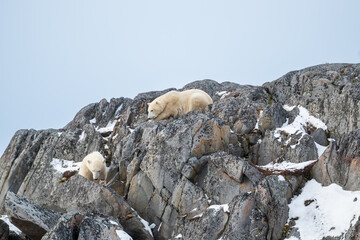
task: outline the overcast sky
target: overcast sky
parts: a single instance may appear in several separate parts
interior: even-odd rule
[[[51,1],[47,0],[0,0],[0,156],[17,129],[33,129],[61,128],[66,125],[82,107],[105,98],[120,97],[135,97],[137,93],[174,87],[179,88],[194,80],[211,79],[221,82],[230,81],[242,84],[261,85],[265,82],[275,80],[290,71],[318,64],[339,62],[360,63],[360,0],[337,1],[333,0],[270,1],[210,0],[183,0],[179,1],[159,0],[116,1],[74,0]]]

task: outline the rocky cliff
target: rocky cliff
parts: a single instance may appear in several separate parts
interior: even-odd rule
[[[133,99],[123,98],[105,100],[85,106],[64,129],[34,130],[18,130],[0,160],[0,205],[2,214],[8,215],[11,221],[23,233],[14,233],[4,221],[0,220],[0,236],[4,239],[18,238],[45,239],[239,239],[305,239],[299,216],[292,216],[291,204],[310,180],[319,182],[325,187],[334,183],[354,193],[360,190],[360,115],[360,64],[326,64],[291,72],[275,81],[259,86],[240,85],[228,82],[220,83],[210,80],[197,81],[184,86],[182,90],[194,88],[202,89],[212,97],[214,102],[205,113],[195,111],[176,119],[170,119],[154,122],[147,121],[147,103],[170,90],[142,93]],[[107,158],[108,174],[105,185],[91,182],[77,174],[78,164],[84,156],[95,150],[99,151]],[[318,239],[358,239],[360,222],[359,213],[355,209],[343,231],[335,223]],[[314,211],[323,207],[319,200],[315,197],[304,201],[304,208],[317,205]],[[357,203],[356,197],[350,200]]]

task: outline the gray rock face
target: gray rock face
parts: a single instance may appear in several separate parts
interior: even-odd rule
[[[327,150],[319,160],[317,164],[313,167],[313,176],[316,180],[324,185],[328,185],[332,183],[335,183],[343,187],[344,189],[349,190],[356,191],[360,190],[360,141],[359,143],[360,135],[360,130],[352,132],[348,134],[343,135],[338,142],[332,142]]]
[[[255,201],[254,196],[249,193],[243,193],[242,195],[238,195],[230,205],[231,216],[229,220],[228,225],[223,235],[223,239],[266,239],[266,232],[268,231],[268,227],[266,223],[266,219],[265,215],[255,208]],[[258,221],[252,221],[256,219]]]
[[[328,140],[326,131],[320,128],[316,129],[312,134],[311,132],[311,135],[316,143],[317,143],[323,146],[327,146],[329,145],[329,141]]]
[[[294,71],[287,74],[277,80],[263,85],[265,86],[276,101],[283,104],[294,105],[300,105],[306,107],[314,116],[319,118],[326,123],[330,130],[332,130],[337,136],[360,128],[360,122],[358,121],[359,111],[360,87],[359,86],[360,64],[325,64],[308,68],[298,71]]]
[[[43,240],[49,240],[76,239],[82,240],[93,239],[108,239],[121,240],[121,237],[127,236],[130,240],[130,237],[123,229],[119,222],[114,218],[106,218],[96,215],[92,214],[88,214],[84,215],[79,213],[75,213],[71,212],[73,213],[64,214],[53,228],[44,235]]]
[[[15,135],[12,140],[10,144],[3,155],[0,160],[1,164],[0,165],[0,202],[3,207],[3,202],[8,191],[17,192],[24,180],[28,172],[31,168],[34,160],[43,144],[50,134],[54,132],[53,130],[43,131],[36,132],[35,130],[19,130]]]
[[[123,105],[125,105],[131,100],[124,98],[112,98],[109,103],[105,98],[98,103],[90,104],[82,109],[77,113],[75,117],[65,128],[67,130],[74,130],[83,128],[85,125],[90,123],[90,120],[99,127],[105,127],[111,119],[115,116],[115,117],[119,115],[122,109]]]
[[[217,117],[221,118],[224,121],[233,129],[235,122],[241,123],[243,126],[239,131],[244,134],[248,133],[255,127],[257,120],[259,116],[260,110],[264,109],[269,103],[269,96],[264,88],[258,87],[247,87],[243,88],[232,89],[227,91],[222,95],[218,101],[214,102],[211,112]]]
[[[279,141],[277,137],[274,136],[274,132],[267,131],[262,141],[259,145],[259,149],[258,151],[252,160],[255,163],[259,165],[265,165],[271,162],[276,161],[280,162],[284,160],[297,163],[317,159],[318,157],[317,149],[314,140],[311,136],[307,135],[301,136],[301,135],[289,137],[294,141],[293,148],[290,144],[286,145],[288,139]]]
[[[281,104],[277,103],[274,104],[266,108],[262,113],[259,119],[259,128],[263,133],[267,130],[273,130],[282,126],[286,121],[289,115],[289,113],[283,108]]]
[[[223,236],[224,239],[280,239],[282,234],[282,230],[288,218],[288,209],[287,202],[292,195],[289,182],[280,180],[277,176],[269,176],[262,181],[254,190],[253,192],[248,192],[237,196],[230,204],[230,218],[226,229]]]
[[[148,232],[144,230],[144,226],[138,218],[137,214],[125,200],[113,191],[101,185],[88,180],[79,175],[74,175],[68,180],[59,185],[51,194],[47,199],[42,199],[41,201],[42,205],[51,209],[55,209],[61,212],[76,211],[96,213],[114,217],[118,219],[128,233],[132,236],[136,236],[142,239],[152,239],[152,236]]]
[[[32,239],[41,239],[44,234],[48,231],[54,226],[62,214],[49,210],[43,208],[38,206],[32,202],[25,198],[17,195],[9,191],[6,196],[5,203],[5,208],[7,213],[10,217],[11,221],[23,232]]]
[[[0,239],[5,240],[7,240],[9,237],[9,225],[8,227],[7,223],[2,220],[0,220]]]
[[[180,218],[177,225],[178,227],[173,234],[173,238],[178,239],[206,239],[210,240],[214,239],[219,239],[225,228],[229,217],[229,213],[224,211],[222,208],[207,208],[204,213],[194,216],[190,219],[186,218]]]
[[[60,130],[21,130],[16,133],[0,161],[0,206],[3,213],[6,209],[19,219],[15,224],[24,225],[21,221],[35,222],[25,231],[30,237],[32,232],[41,231],[35,238],[44,235],[44,239],[119,239],[119,234],[127,233],[134,239],[284,239],[283,230],[288,218],[288,203],[311,175],[324,185],[336,183],[349,190],[360,190],[358,162],[359,116],[360,89],[359,85],[360,65],[327,64],[289,73],[277,80],[260,87],[208,80],[196,81],[184,86],[181,90],[196,88],[204,90],[212,97],[214,103],[208,106],[205,113],[194,111],[176,119],[172,118],[154,122],[147,121],[147,104],[157,97],[173,89],[142,93],[133,99],[115,98],[90,104],[79,111],[71,122]],[[105,186],[90,181],[78,175],[76,169],[62,172],[54,169],[54,161],[58,159],[79,162],[91,151],[100,151],[107,160],[109,170]],[[308,123],[292,134],[278,128],[294,123],[302,110],[301,106],[305,108],[314,116],[326,123],[328,128],[323,129]],[[266,169],[262,165],[286,162],[291,163],[300,163],[320,159],[302,169],[277,171]],[[17,215],[5,197],[21,198],[21,203],[13,206],[27,214]],[[348,240],[358,235],[358,222],[344,235]],[[40,212],[53,212],[57,219],[49,222]],[[33,213],[21,209],[30,202],[24,198],[31,199]],[[153,225],[151,231],[141,217]],[[285,105],[298,106],[289,110]],[[319,153],[327,147],[326,151],[319,157]]]
[[[85,240],[90,239],[121,239],[121,236],[129,236],[116,218],[107,216],[105,218],[91,213],[83,214],[76,212],[70,212],[66,214],[62,214],[39,206],[25,198],[17,195],[9,191],[6,197],[5,208],[10,217],[11,221],[15,224],[28,236],[32,239],[81,239]],[[1,221],[1,227],[4,228],[4,239],[9,239],[9,228],[5,223]],[[147,238],[140,234],[141,235],[133,235],[139,239],[152,239],[151,237]]]

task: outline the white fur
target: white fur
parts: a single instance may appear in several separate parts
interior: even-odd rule
[[[99,182],[101,178],[102,179],[105,179],[106,175],[106,166],[104,157],[97,151],[96,151],[87,155],[83,160],[81,166],[79,170],[79,174],[84,177],[90,180],[95,182]]]
[[[191,111],[196,110],[204,111],[206,106],[213,103],[212,99],[208,94],[203,91],[199,89],[191,89],[181,92],[175,91],[171,91],[157,98],[150,103],[148,103],[148,119],[155,120],[155,121],[165,119],[171,117],[171,116],[176,118],[187,113]]]

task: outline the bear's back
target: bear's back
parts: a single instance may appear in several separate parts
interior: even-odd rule
[[[188,89],[190,90],[186,90],[182,92],[181,92],[184,97],[195,96],[200,96],[202,98],[206,99],[206,103],[208,104],[212,104],[213,102],[211,97],[204,91],[200,89]]]

